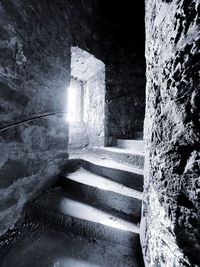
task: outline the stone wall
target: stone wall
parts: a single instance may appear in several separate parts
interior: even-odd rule
[[[116,139],[135,139],[135,131],[143,131],[145,107],[145,87],[146,83],[145,76],[145,61],[144,56],[141,51],[133,47],[131,50],[116,48],[107,59],[106,64],[107,68],[106,75],[106,106],[107,114],[106,112],[107,128],[107,145],[116,145]]]
[[[105,141],[105,90],[106,92],[105,83],[105,66],[103,62],[98,59],[93,55],[84,50],[77,47],[72,47],[71,52],[72,52],[71,63],[71,72],[72,76],[76,78],[79,82],[79,86],[82,84],[82,110],[83,121],[82,124],[76,122],[73,124],[69,123],[69,128],[74,131],[70,131],[70,139],[72,139],[71,145],[72,149],[77,147],[77,143],[79,144],[79,148],[87,145],[92,146],[103,146]],[[76,125],[80,130],[82,136],[78,133],[75,132]],[[77,140],[76,136],[80,138],[80,141]],[[81,88],[79,88],[80,92]]]
[[[105,139],[105,145],[115,145],[117,138],[134,138],[134,131],[143,131],[145,107],[145,65],[143,32],[144,30],[144,18],[141,10],[136,11],[139,5],[140,9],[144,8],[142,1],[133,8],[130,3],[123,6],[115,2],[111,5],[112,1],[93,1],[89,0],[86,5],[82,1],[75,3],[76,10],[72,9],[71,15],[72,19],[72,33],[73,45],[78,47],[90,53],[103,62],[106,68],[105,72],[106,94],[105,99],[106,111],[105,128],[106,126]],[[120,6],[119,17],[119,19],[111,19],[115,14],[115,6]],[[131,18],[131,24],[124,23],[125,17]],[[105,17],[102,9],[108,13],[108,17]],[[86,12],[84,17],[82,10],[89,8]],[[139,12],[141,17],[137,18],[135,14]],[[132,26],[138,24],[137,30]],[[124,42],[130,39],[131,44]],[[127,36],[122,35],[128,31]],[[116,25],[120,25],[116,30]],[[120,36],[116,32],[120,32]],[[121,24],[125,26],[122,28]],[[110,12],[107,11],[111,8]]]
[[[132,99],[129,92],[139,88],[144,78],[136,78],[139,72],[143,76],[144,60],[133,47],[130,65],[128,62],[129,52],[126,52],[126,46],[118,42],[117,38],[113,37],[114,33],[110,22],[105,22],[99,9],[99,4],[103,1],[61,0],[50,1],[28,0],[0,0],[0,32],[1,36],[0,47],[0,108],[1,112],[0,135],[1,157],[0,198],[0,222],[1,234],[14,225],[20,218],[23,213],[23,209],[27,201],[39,190],[50,184],[59,172],[67,158],[68,136],[68,127],[65,114],[67,101],[66,92],[70,79],[70,63],[71,55],[70,50],[71,46],[77,46],[89,52],[106,64],[106,79],[108,94],[106,99],[108,116],[106,120],[108,139],[112,141],[126,131],[130,134],[131,123],[124,123],[124,119],[129,114],[143,113],[144,108],[143,89],[134,100],[134,106],[142,108],[132,109]],[[123,98],[128,108],[119,107],[119,101],[114,99],[117,95],[117,99]],[[120,119],[112,119],[111,115],[119,112]],[[137,121],[136,126],[143,124]],[[129,75],[124,74],[130,69]],[[107,0],[104,4],[106,10]],[[143,67],[136,68],[138,64]],[[116,135],[119,128],[120,134]]]
[[[0,49],[0,95],[1,99],[0,106],[1,113],[0,146],[1,153],[0,190],[0,235],[15,224],[22,216],[25,203],[40,190],[51,184],[67,159],[68,127],[63,115],[66,103],[66,89],[69,83],[70,71],[70,55],[71,39],[67,22],[67,11],[63,1],[46,1],[0,0],[0,32],[1,36]]]
[[[146,149],[144,200],[142,227],[142,235],[141,239],[145,258],[146,266],[161,266],[165,267],[196,266],[200,266],[200,208],[200,159],[199,104],[200,98],[199,89],[199,28],[198,24],[199,1],[173,0],[169,1],[159,0],[146,0],[146,49],[147,73],[145,131]]]
[[[105,144],[105,68],[103,65],[101,70],[100,70],[93,76],[88,80],[86,85],[87,97],[88,106],[86,110],[86,126],[87,132],[89,139],[89,145],[92,146],[104,146]]]
[[[145,107],[145,65],[144,48],[145,40],[144,5],[144,1],[135,1],[133,6],[132,1],[126,1],[126,3],[110,0],[112,1],[99,1],[99,6],[101,17],[98,21],[100,39],[106,53],[104,62],[106,66],[106,127],[107,145],[116,145],[116,138],[124,138],[126,139],[135,137],[134,132],[143,130]]]

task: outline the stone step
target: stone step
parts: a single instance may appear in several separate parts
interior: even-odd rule
[[[96,206],[99,206],[101,210],[105,209],[110,210],[114,213],[116,217],[119,217],[131,222],[136,223],[140,223],[142,202],[140,199],[129,197],[125,195],[110,191],[110,190],[101,189],[92,185],[84,184],[83,181],[75,181],[64,176],[60,176],[59,182],[63,189],[70,194],[75,195],[79,198],[79,200],[87,204],[91,203]]]
[[[125,164],[125,165],[134,167],[142,169],[144,168],[144,153],[140,152],[139,151],[135,152],[129,149],[125,149],[117,147],[91,147],[90,149],[91,153],[94,153],[101,156],[106,158],[109,160],[113,160],[117,162]]]
[[[137,174],[144,175],[144,173],[143,169],[139,168],[135,167],[137,166],[128,165],[118,162],[107,157],[102,156],[101,154],[93,153],[91,148],[86,148],[80,151],[81,150],[78,150],[74,151],[69,154],[69,159],[76,159],[88,161],[96,165],[103,166],[101,167],[106,167],[110,168],[124,171]]]
[[[61,189],[59,189],[47,194],[30,205],[27,210],[28,217],[41,223],[53,229],[65,232],[69,232],[73,234],[83,236],[81,237],[93,238],[97,240],[105,240],[109,242],[118,243],[130,247],[138,247],[139,237],[139,226],[133,223],[117,217],[111,212],[107,212],[91,205],[81,202],[74,196],[69,195]]]
[[[139,153],[143,155],[145,150],[145,144],[143,140],[124,139],[117,139],[117,147],[130,150],[135,153]]]
[[[92,186],[98,187],[98,188],[107,190],[127,196],[133,197],[135,198],[142,199],[143,183],[143,174],[133,173],[128,171],[112,168],[106,167],[102,165],[95,164],[89,161],[78,159],[71,159],[66,163],[66,168],[63,172],[63,174],[72,180],[77,181]]]
[[[139,243],[136,249],[126,247],[121,245],[105,242],[97,242],[94,240],[90,240],[81,237],[63,233],[58,231],[49,229],[45,227],[40,228],[40,229],[28,232],[24,238],[15,244],[15,248],[1,263],[1,267],[28,267],[57,267],[55,266],[75,267],[144,267],[143,262],[141,249]]]

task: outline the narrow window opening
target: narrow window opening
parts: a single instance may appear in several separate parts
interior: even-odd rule
[[[68,90],[68,102],[67,119],[69,123],[76,123],[83,122],[84,111],[83,94],[83,82],[77,80],[72,77],[70,82],[70,86]]]

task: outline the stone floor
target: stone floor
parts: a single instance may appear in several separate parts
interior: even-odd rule
[[[4,267],[76,267],[109,267],[113,266],[120,267],[134,267],[138,266],[138,259],[135,258],[130,248],[129,248],[115,244],[115,245],[97,241],[95,240],[90,240],[80,237],[78,237],[46,228],[41,231],[37,231],[33,234],[28,234],[20,244],[17,244],[16,248],[12,251],[9,254],[1,266]]]

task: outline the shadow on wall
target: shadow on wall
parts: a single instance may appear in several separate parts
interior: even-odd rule
[[[63,115],[61,113],[56,115],[48,116],[34,120],[30,120],[20,124],[1,130],[0,135],[0,148],[1,152],[0,159],[1,164],[0,181],[0,234],[2,234],[15,225],[15,224],[23,215],[24,206],[27,202],[29,200],[41,191],[48,187],[54,182],[62,167],[68,158],[67,148],[68,146],[68,126]]]

